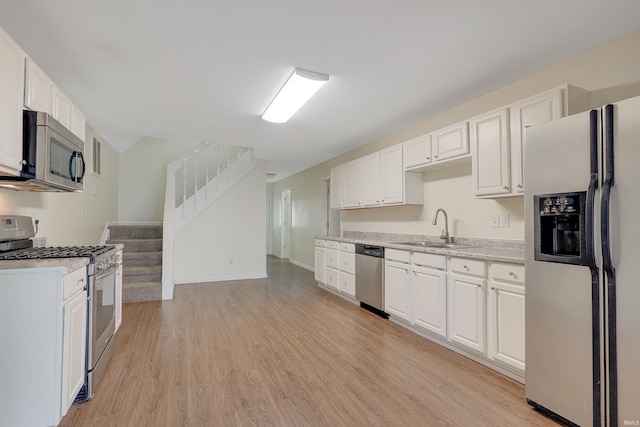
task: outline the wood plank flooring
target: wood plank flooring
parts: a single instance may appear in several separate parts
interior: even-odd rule
[[[557,424],[538,413],[526,404],[522,385],[452,352],[318,288],[312,273],[276,258],[268,257],[268,279],[176,286],[174,301],[125,304],[123,312],[123,324],[117,335],[114,355],[92,400],[72,406],[60,426],[377,426],[544,426]]]

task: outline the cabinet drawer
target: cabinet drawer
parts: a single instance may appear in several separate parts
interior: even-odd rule
[[[339,272],[339,290],[352,296],[355,296],[355,276],[344,272]]]
[[[452,272],[456,272],[471,275],[480,276],[484,277],[486,273],[486,265],[484,261],[475,260],[466,258],[458,258],[452,257],[450,260],[450,268]]]
[[[315,246],[318,247],[325,247],[327,241],[319,239],[315,239]]]
[[[515,282],[524,284],[525,277],[524,275],[525,271],[523,265],[510,264],[502,263],[491,263],[490,274],[493,279]]]
[[[87,284],[86,268],[83,267],[64,276],[63,294],[63,298],[66,299],[80,291],[84,289]]]
[[[385,249],[385,259],[395,261],[406,263],[410,263],[411,255],[409,251],[405,251],[393,249]]]
[[[411,262],[415,265],[434,268],[442,270],[446,269],[446,255],[441,255],[426,253],[422,253],[414,252],[411,256]]]
[[[337,289],[338,287],[338,271],[334,269],[330,268],[326,268],[326,285]]]
[[[340,243],[336,241],[330,240],[326,240],[326,247],[329,248],[339,250],[340,246]]]
[[[351,243],[340,243],[340,251],[344,252],[355,253],[355,245]]]
[[[326,249],[325,254],[325,259],[326,265],[327,267],[331,267],[335,269],[339,269],[339,253],[337,250],[333,249]]]
[[[340,270],[351,274],[355,274],[355,253],[340,252],[339,258]]]

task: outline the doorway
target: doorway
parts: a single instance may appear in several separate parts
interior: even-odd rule
[[[281,258],[286,259],[290,259],[290,249],[291,227],[291,189],[286,189],[282,191],[281,210]]]

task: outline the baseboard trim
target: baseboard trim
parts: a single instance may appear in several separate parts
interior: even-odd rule
[[[218,276],[208,277],[192,278],[187,281],[180,281],[176,280],[175,285],[195,284],[200,283],[210,283],[227,281],[250,280],[259,279],[263,279],[267,278],[267,274],[255,273],[257,274],[239,275]]]
[[[288,259],[290,263],[315,273],[315,268],[307,265],[298,261],[292,259]]]

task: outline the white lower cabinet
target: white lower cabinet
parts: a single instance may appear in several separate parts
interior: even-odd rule
[[[412,265],[411,290],[412,294],[411,303],[411,323],[446,338],[447,324],[447,286],[446,257],[442,255],[437,255],[417,253],[412,253]]]
[[[490,267],[488,301],[488,355],[493,359],[506,364],[523,372],[525,368],[525,299],[524,266],[501,263],[492,263]]]
[[[65,413],[71,405],[84,383],[85,373],[86,338],[87,316],[87,296],[86,292],[80,292],[63,306],[63,360],[62,403],[63,413]]]
[[[342,292],[352,297],[355,297],[355,245],[350,243],[340,243],[339,262],[339,278],[338,289]]]
[[[86,364],[87,310],[86,267],[70,272],[64,267],[0,269],[0,325],[11,325],[11,327],[0,327],[0,340],[2,347],[0,354],[0,426],[56,426],[67,412],[84,381]]]
[[[453,341],[477,352],[485,353],[486,349],[485,331],[486,327],[485,303],[486,299],[485,288],[485,275],[486,267],[483,261],[451,257],[448,284],[448,337]]]
[[[325,282],[325,246],[325,241],[320,239],[315,239],[315,278],[316,282],[324,284]]]
[[[339,291],[351,297],[355,297],[355,245],[351,243],[344,243],[332,240],[323,241],[316,238],[316,280],[320,283]],[[324,263],[324,268],[323,273],[320,273],[319,263]],[[325,247],[323,249],[320,242],[324,242]],[[324,275],[321,281],[318,275]]]
[[[410,252],[391,249],[385,250],[385,311],[389,314],[409,322],[411,321],[411,314],[410,310],[411,298]]]

